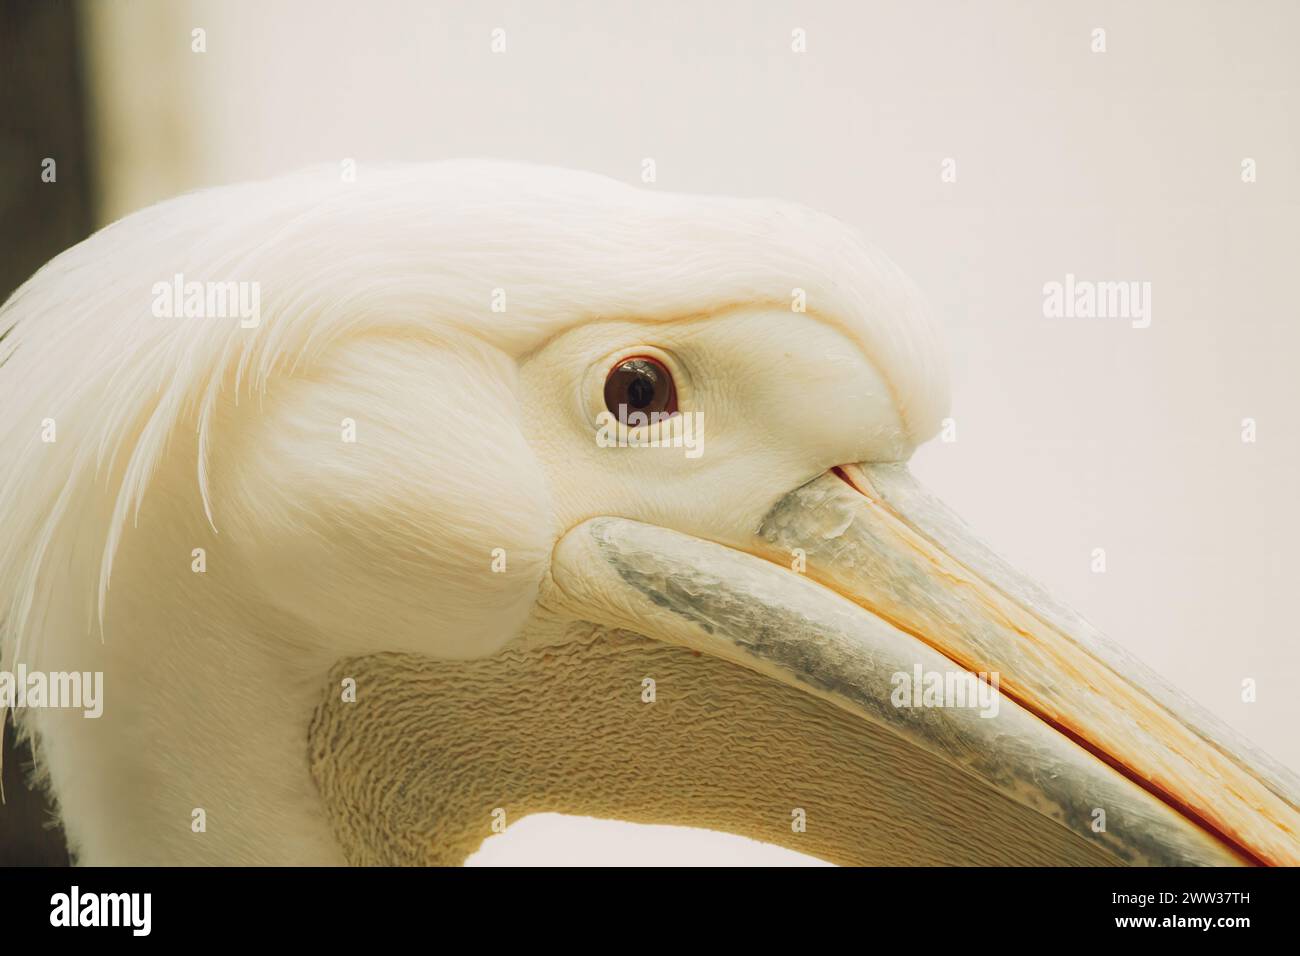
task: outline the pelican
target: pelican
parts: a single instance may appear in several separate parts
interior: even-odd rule
[[[938,430],[949,405],[942,352],[912,283],[886,258],[838,220],[786,202],[666,194],[579,172],[504,163],[461,161],[367,169],[352,183],[328,169],[197,192],[130,215],[56,257],[14,294],[0,313],[0,608],[6,673],[102,675],[101,715],[50,701],[16,711],[80,864],[459,864],[499,827],[538,811],[725,830],[843,864],[1294,864],[1300,861],[1298,783],[997,557],[908,473],[908,456]]]

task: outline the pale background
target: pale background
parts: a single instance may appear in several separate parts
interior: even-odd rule
[[[87,6],[97,173],[105,221],[192,187],[262,177],[320,161],[498,157],[584,168],[636,183],[644,157],[657,161],[656,189],[774,196],[806,202],[863,227],[926,291],[951,346],[957,442],[923,448],[914,470],[1003,553],[1214,712],[1292,767],[1300,767],[1300,650],[1294,622],[1300,507],[1297,256],[1300,251],[1300,59],[1294,51],[1300,4],[1280,3],[803,2],[485,3],[105,0]],[[722,834],[546,816],[528,819],[485,845],[476,862],[725,863],[812,862],[796,854]],[[1136,331],[1125,320],[1045,320],[1041,286],[1070,272],[1084,279],[1152,282],[1152,327]],[[190,53],[192,28],[207,29],[207,53]],[[1258,442],[1241,442],[1242,418],[1258,420]],[[957,183],[939,181],[944,157],[957,160]],[[1257,160],[1258,182],[1241,182],[1242,158]],[[1241,702],[1242,679],[1258,681],[1258,702]],[[807,30],[807,53],[790,52],[793,29]],[[1105,548],[1107,573],[1091,572],[1092,549]],[[1107,53],[1089,51],[1095,27],[1105,28]],[[494,27],[506,30],[507,52],[489,50]]]

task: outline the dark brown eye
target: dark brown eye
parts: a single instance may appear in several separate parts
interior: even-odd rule
[[[634,356],[621,361],[609,372],[604,387],[605,407],[622,422],[627,425],[629,416],[637,412],[643,413],[647,419],[635,418],[629,423],[635,426],[650,423],[650,417],[657,413],[663,417],[678,412],[675,385],[667,368],[656,359],[646,356]]]

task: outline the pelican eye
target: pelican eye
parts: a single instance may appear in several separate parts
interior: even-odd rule
[[[605,381],[604,396],[606,408],[624,424],[637,426],[654,422],[653,415],[668,416],[678,412],[675,385],[671,374],[664,364],[650,356],[634,356],[622,360],[611,369]],[[637,417],[629,420],[631,414],[641,412],[646,418]]]

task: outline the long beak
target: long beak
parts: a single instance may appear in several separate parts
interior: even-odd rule
[[[669,530],[616,518],[594,518],[567,533],[554,551],[548,603],[583,620],[638,632],[733,661],[832,702],[969,773],[1005,796],[1099,846],[1120,862],[1153,865],[1300,864],[1300,783],[1251,749],[987,549],[962,523],[915,482],[902,465],[839,467],[789,493],[770,510],[751,542],[734,549]]]

